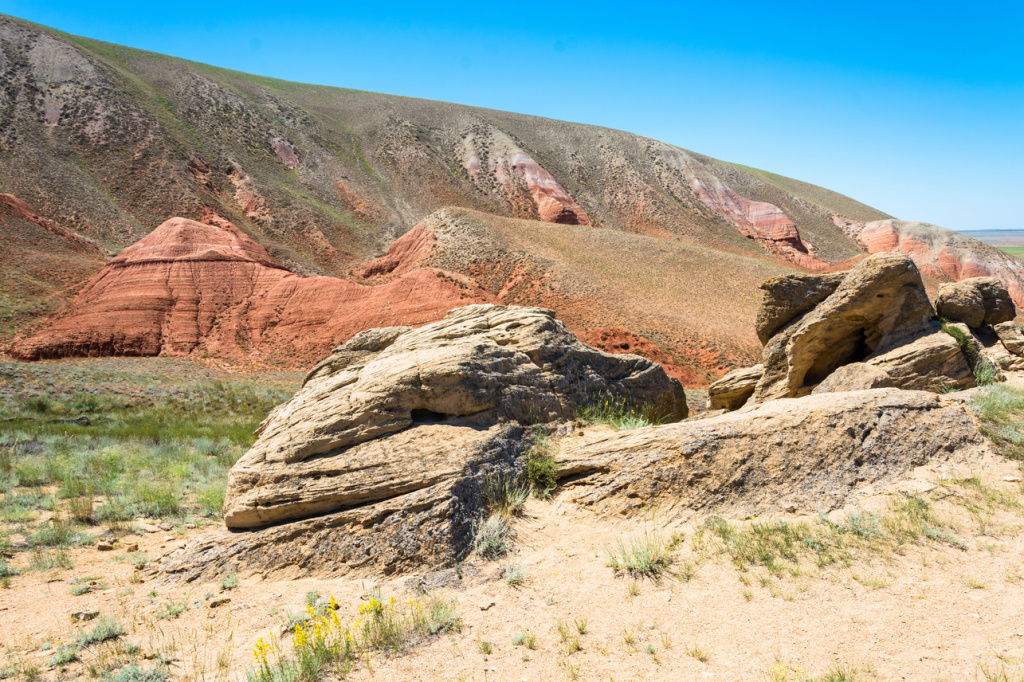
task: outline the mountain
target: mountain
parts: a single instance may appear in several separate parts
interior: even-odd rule
[[[274,80],[73,36],[10,17],[0,17],[0,191],[10,197],[0,209],[0,234],[18,249],[4,253],[0,338],[24,357],[127,352],[177,354],[214,353],[256,361],[301,363],[382,318],[375,306],[322,310],[304,326],[320,330],[298,345],[285,333],[274,348],[264,331],[281,323],[283,309],[261,317],[220,291],[224,244],[244,238],[263,254],[249,265],[304,279],[301,288],[314,298],[384,286],[390,289],[357,294],[371,301],[405,300],[427,281],[448,281],[465,295],[441,295],[440,302],[473,299],[549,305],[584,339],[610,349],[637,351],[666,361],[677,375],[697,384],[759,353],[752,326],[759,280],[789,272],[833,270],[875,248],[903,249],[905,240],[863,240],[864,227],[894,219],[855,200],[810,184],[722,161],[631,133],[461,105]],[[124,337],[101,331],[143,317],[156,337],[124,345]],[[1000,276],[1023,284],[1016,259],[998,260],[987,253],[980,261]],[[936,262],[972,258],[977,243],[967,239],[963,248],[927,254]],[[168,251],[187,232],[188,253],[175,263],[139,254]],[[85,334],[73,321],[87,320],[94,336],[82,343],[54,337],[60,327]],[[392,325],[427,321],[400,306],[385,317]],[[980,269],[936,267],[928,273],[945,280]],[[202,228],[155,230],[174,217],[199,222]],[[245,322],[244,332],[213,339],[210,329]],[[183,290],[157,273],[196,273]],[[217,248],[193,249],[207,227]],[[212,305],[179,330],[194,304]],[[128,295],[138,287],[150,292],[144,304]],[[42,235],[39,220],[61,231]]]

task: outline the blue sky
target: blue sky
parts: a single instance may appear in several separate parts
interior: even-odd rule
[[[754,166],[828,187],[904,219],[927,221],[954,229],[1024,229],[1019,207],[1024,191],[1024,2],[861,2],[853,3],[679,2],[663,7],[633,3],[357,3],[145,3],[19,2],[0,2],[0,11],[76,34],[277,78],[456,102],[628,130],[729,161]]]

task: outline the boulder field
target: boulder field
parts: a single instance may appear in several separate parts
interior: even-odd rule
[[[919,271],[911,257],[881,252],[865,259],[846,274],[792,275],[771,279],[760,285],[765,293],[756,323],[757,334],[764,344],[761,365],[731,371],[709,387],[708,409],[736,410],[746,405],[810,394],[887,387],[938,392],[974,387],[981,372],[987,379],[1000,379],[1001,368],[1012,369],[1024,364],[1019,328],[1013,321],[1017,311],[1006,287],[995,277],[972,278],[939,286],[934,309],[927,296]]]
[[[256,443],[231,469],[224,508],[225,527],[198,537],[159,559],[147,571],[173,580],[213,579],[229,571],[289,574],[396,574],[455,565],[471,552],[474,530],[489,512],[489,493],[508,484],[522,484],[538,436],[551,440],[561,498],[606,513],[631,514],[652,504],[755,515],[797,507],[814,511],[842,506],[861,483],[890,481],[916,466],[986,447],[964,403],[929,392],[894,388],[845,389],[887,383],[882,369],[846,364],[831,392],[750,403],[739,410],[689,419],[683,387],[657,364],[635,355],[603,353],[579,341],[548,309],[473,304],[453,310],[441,321],[416,329],[392,326],[358,334],[315,366],[296,395],[272,411],[258,429]],[[892,287],[887,302],[905,314],[890,318],[928,330],[912,279],[897,257],[885,256],[864,267]],[[576,427],[580,407],[609,404],[649,415],[660,424],[629,431]]]

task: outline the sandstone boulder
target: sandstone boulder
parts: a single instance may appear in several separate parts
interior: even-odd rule
[[[860,362],[848,364],[838,368],[812,390],[813,394],[842,392],[880,388],[893,388],[895,384],[891,376],[885,371],[875,366],[865,363]]]
[[[932,309],[917,268],[909,257],[895,254],[876,254],[867,258],[846,274],[838,287],[815,307],[771,337],[762,354],[764,372],[751,399],[757,403],[799,395],[819,383],[840,366],[879,356],[938,329],[938,325],[931,320]],[[904,387],[893,374],[898,386]]]
[[[1009,341],[1010,347],[1018,347],[1014,336],[1020,332],[1014,329],[1017,323],[1007,322],[998,324],[991,328],[982,327],[971,331],[974,338],[978,342],[980,356],[997,368],[997,380],[1001,381],[1007,378],[1001,373],[1005,370],[1012,371],[1024,370],[1024,357],[1011,353],[1000,337],[996,328],[1000,328]],[[1023,334],[1020,341],[1024,341]]]
[[[885,371],[892,379],[896,387],[908,390],[923,390],[937,392],[948,390],[969,388],[976,385],[973,372],[957,340],[948,334],[940,331],[925,335],[882,354],[871,357],[865,362]]]
[[[912,467],[985,446],[964,404],[931,393],[890,389],[875,389],[778,400],[708,419],[587,437],[583,442],[564,448],[558,457],[566,499],[582,505],[599,505],[602,511],[626,511],[659,500],[695,510],[710,509],[735,515],[758,515],[794,506],[811,512],[842,506],[858,482],[892,481]]]
[[[983,324],[992,325],[1012,321],[1016,315],[1015,306],[1005,286],[997,277],[976,277],[940,285],[935,302],[935,308],[939,315],[953,321],[963,322],[971,328],[980,328]]]
[[[452,564],[468,553],[472,525],[482,515],[486,482],[521,474],[529,425],[571,418],[579,405],[598,400],[619,401],[671,419],[687,417],[684,389],[657,364],[638,356],[605,354],[582,343],[545,309],[476,305],[452,310],[442,321],[417,329],[405,327],[378,329],[356,335],[313,368],[294,398],[274,409],[259,427],[257,443],[231,468],[224,509],[226,530],[208,534],[162,560],[158,570],[192,579],[221,571],[229,564],[239,569],[290,566],[299,571],[342,572],[355,568],[388,572],[429,564]]]
[[[806,274],[795,274],[772,278],[762,283],[759,287],[765,292],[755,322],[755,329],[761,343],[765,344],[783,327],[803,314],[811,310],[834,292],[845,278],[846,273],[835,273],[818,275]]]
[[[1019,325],[1011,321],[998,323],[993,325],[993,330],[1004,348],[1007,352],[1016,356],[1024,357],[1024,336]]]
[[[709,386],[708,391],[707,410],[736,410],[743,406],[752,394],[763,372],[763,365],[756,365],[752,367],[733,370],[724,375]]]

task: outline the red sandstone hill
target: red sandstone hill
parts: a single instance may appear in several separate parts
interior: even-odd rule
[[[759,277],[795,270],[832,270],[874,248],[907,250],[926,272],[945,280],[983,272],[1001,277],[1021,301],[1020,262],[936,227],[920,230],[842,195],[792,179],[718,160],[626,132],[437,102],[278,81],[81,38],[0,15],[0,75],[4,96],[0,112],[0,182],[20,206],[0,209],[0,235],[6,237],[0,289],[0,344],[40,325],[72,299],[89,276],[98,274],[66,311],[15,348],[22,358],[95,353],[202,353],[297,363],[365,325],[424,321],[459,300],[495,299],[550,305],[588,340],[671,356],[682,372],[705,376],[757,352],[751,330]],[[250,246],[180,254],[169,248],[165,221],[173,217],[238,226],[227,231]],[[410,230],[422,221],[431,224],[437,241]],[[133,324],[105,323],[131,308]],[[143,258],[145,247],[165,255],[155,260]],[[180,284],[190,276],[196,282],[190,294]],[[105,253],[124,252],[104,268]],[[889,228],[904,236],[878,239]],[[231,277],[260,272],[258,280]]]
[[[173,217],[108,263],[81,291],[69,307],[27,338],[18,339],[8,350],[13,358],[24,360],[97,355],[174,355],[305,366],[364,328],[393,325],[418,325],[437,320],[452,308],[476,301],[551,306],[580,337],[613,352],[637,352],[658,360],[674,375],[691,385],[700,385],[740,361],[750,361],[757,345],[747,321],[755,312],[757,283],[792,269],[765,261],[638,235],[579,226],[499,218],[478,212],[451,208],[435,212],[394,243],[384,255],[355,267],[349,279],[290,273],[233,224],[211,215],[204,223]],[[717,313],[712,317],[705,313],[713,305]]]
[[[430,270],[418,269],[381,286],[366,286],[331,277],[298,275],[283,268],[261,247],[231,223],[214,218],[211,225],[174,217],[109,262],[81,291],[69,307],[30,338],[16,342],[8,352],[17,359],[30,360],[72,356],[115,355],[142,356],[169,355],[208,355],[238,359],[277,358],[283,362],[307,364],[322,356],[332,346],[366,328],[397,324],[421,324],[436,320],[453,307],[490,299],[486,292]]]

